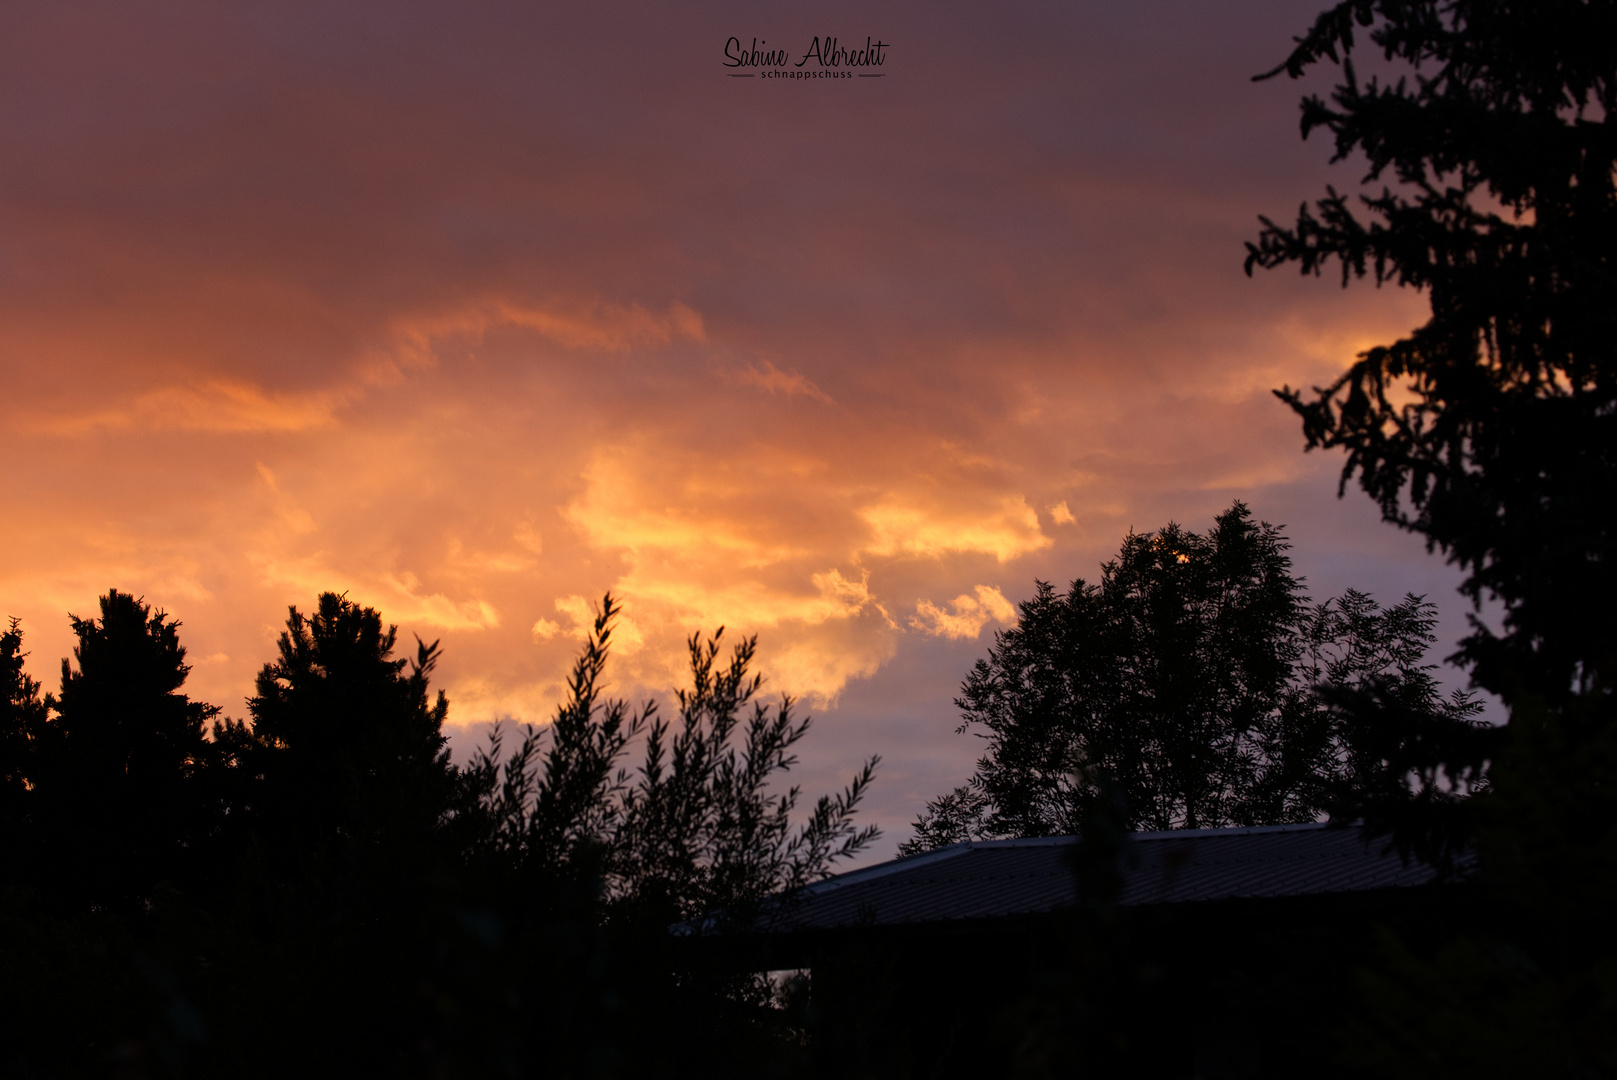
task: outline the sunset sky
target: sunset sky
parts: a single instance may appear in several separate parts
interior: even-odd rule
[[[1285,529],[1317,599],[1354,584],[1389,602],[1415,590],[1441,604],[1445,648],[1464,628],[1455,575],[1354,492],[1335,499],[1338,458],[1301,452],[1300,427],[1270,390],[1327,381],[1362,349],[1424,321],[1421,295],[1240,269],[1260,212],[1283,219],[1330,182],[1350,188],[1359,174],[1297,131],[1298,83],[1250,79],[1282,60],[1321,2],[981,3],[139,3],[8,5],[0,14],[1,613],[21,619],[33,674],[51,686],[71,642],[66,613],[89,614],[109,586],[133,592],[178,616],[194,668],[187,690],[237,716],[290,605],[342,590],[412,634],[443,640],[452,729],[462,750],[494,718],[547,719],[592,603],[609,589],[624,600],[614,689],[636,699],[674,686],[692,630],[758,635],[768,688],[801,696],[818,719],[797,772],[809,794],[838,785],[870,753],[884,757],[869,812],[890,852],[926,799],[965,779],[977,750],[950,705],[962,677],[1040,580],[1092,579],[1126,533],[1176,521],[1201,530],[1237,497]],[[814,37],[888,42],[880,79],[733,80],[722,55],[729,36],[805,53]]]

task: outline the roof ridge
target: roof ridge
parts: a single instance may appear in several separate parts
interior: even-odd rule
[[[974,850],[1076,845],[1082,837],[1075,835],[961,841],[939,848],[844,872],[805,886],[799,896],[812,896],[966,855]],[[1287,825],[1187,829],[1128,833],[1129,840],[1155,840],[1293,832],[1308,832],[1328,828],[1328,823],[1313,822]]]
[[[1308,832],[1331,828],[1332,824],[1327,821],[1279,825],[1166,830],[1126,834],[1133,840],[1151,840],[1196,837],[1251,835],[1290,832]],[[1350,828],[1338,824],[1337,828]]]

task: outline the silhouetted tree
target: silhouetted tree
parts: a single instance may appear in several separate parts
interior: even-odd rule
[[[795,718],[790,697],[774,709],[756,700],[763,677],[748,674],[756,652],[756,638],[735,645],[726,664],[718,662],[723,629],[705,641],[694,635],[689,642],[693,686],[676,691],[680,708],[677,727],[658,717],[655,702],[632,711],[624,700],[602,700],[601,684],[618,605],[608,594],[569,680],[569,695],[549,728],[529,728],[516,752],[503,757],[498,731],[470,766],[480,777],[492,835],[510,857],[555,866],[583,858],[601,874],[602,894],[618,907],[654,906],[662,923],[730,910],[819,879],[833,862],[852,856],[878,836],[874,826],[858,829],[851,824],[855,810],[873,776],[876,759],[869,761],[840,795],[820,797],[806,822],[794,829],[791,820],[800,789],[770,793],[771,782],[797,762],[791,748],[807,734],[811,720]],[[643,762],[632,776],[621,763],[641,735]]]
[[[765,897],[791,892],[824,876],[832,863],[854,855],[879,835],[875,825],[859,829],[852,824],[854,810],[873,777],[877,759],[871,758],[841,794],[821,796],[805,822],[794,829],[791,818],[801,791],[796,786],[772,795],[769,790],[773,777],[797,764],[792,748],[809,732],[810,718],[796,719],[789,696],[774,709],[754,700],[763,678],[748,672],[756,651],[755,637],[736,644],[727,664],[718,664],[722,629],[705,643],[695,635],[689,641],[692,687],[678,690],[678,726],[651,717],[638,780],[624,793],[622,823],[614,842],[613,872],[619,896],[626,903],[652,903],[659,915],[688,919],[716,913],[744,919]]]
[[[189,671],[177,634],[179,624],[130,595],[111,590],[100,599],[100,620],[69,617],[78,642],[72,662],[63,659],[60,695],[50,703],[55,715],[37,729],[33,778],[39,843],[48,860],[41,882],[52,891],[96,903],[130,903],[145,898],[154,884],[185,870],[187,860],[211,828],[198,776],[208,752],[205,730],[218,708],[191,700],[180,691]]]
[[[629,744],[644,731],[654,706],[631,710],[626,701],[603,699],[603,685],[612,629],[619,608],[608,595],[568,678],[568,694],[548,728],[526,727],[520,745],[508,756],[503,749],[503,732],[496,727],[487,746],[475,754],[468,770],[479,793],[479,807],[486,820],[480,831],[482,850],[505,864],[532,873],[589,879],[591,891],[604,892],[605,852],[622,823],[622,799],[630,779],[621,762]]]
[[[450,763],[442,728],[448,701],[429,687],[438,648],[419,643],[413,658],[395,658],[397,634],[374,610],[326,593],[310,617],[292,608],[274,660],[260,671],[247,722],[204,724],[218,712],[179,693],[186,671],[174,621],[116,590],[103,598],[100,620],[75,619],[77,665],[65,664],[60,713],[22,671],[21,633],[0,634],[0,746],[7,841],[22,827],[38,832],[37,865],[20,874],[17,845],[8,843],[0,907],[0,1071],[77,1075],[106,1071],[247,1077],[301,1072],[475,1076],[757,1075],[801,1065],[803,1041],[770,982],[714,962],[668,930],[679,919],[743,920],[869,842],[876,832],[851,823],[875,762],[795,824],[796,789],[773,789],[808,727],[790,708],[758,705],[751,639],[722,663],[718,638],[691,641],[694,681],[673,724],[604,696],[604,674],[616,602],[607,596],[553,725],[528,731],[508,756],[496,740],[464,770]],[[632,751],[646,755],[635,773],[625,764]]]
[[[34,765],[35,744],[46,720],[47,708],[39,683],[23,671],[22,633],[17,619],[12,619],[6,632],[0,635],[0,837],[14,854],[22,841],[27,797]],[[8,876],[17,872],[14,865],[0,871]]]
[[[291,608],[278,644],[279,657],[261,670],[248,706],[251,722],[248,760],[263,779],[254,806],[278,827],[292,828],[302,841],[329,840],[360,844],[406,833],[432,831],[449,811],[455,780],[442,727],[449,706],[442,690],[432,700],[427,684],[438,657],[438,645],[418,642],[414,659],[393,657],[398,628],[384,627],[379,613],[336,594],[324,593],[311,617]]]
[[[686,919],[690,936],[751,921],[769,898],[825,876],[834,862],[855,854],[876,837],[875,827],[856,828],[851,820],[876,766],[870,760],[841,794],[821,797],[804,823],[792,825],[799,790],[771,792],[771,783],[796,763],[791,749],[808,731],[809,721],[794,718],[789,698],[773,709],[755,701],[762,679],[749,673],[756,640],[741,641],[721,664],[720,636],[691,638],[692,687],[680,690],[678,723],[663,722],[651,702],[637,709],[603,696],[602,684],[617,604],[607,595],[569,680],[569,696],[548,728],[528,729],[516,750],[504,755],[499,731],[468,768],[482,794],[489,856],[523,884],[519,907],[506,909],[499,923],[522,940],[531,936],[534,915],[545,918],[549,970],[571,951],[565,1000],[554,999],[555,988],[522,978],[507,997],[570,1027],[573,1037],[546,1024],[517,1057],[580,1075],[619,1069],[743,1076],[791,1058],[794,1046],[769,981],[708,963],[686,937],[669,938],[669,925]],[[633,773],[623,763],[637,749],[643,759]],[[602,965],[618,976],[603,983]],[[594,1031],[595,1043],[575,1036]]]
[[[104,1075],[112,1068],[121,1039],[166,1028],[161,1011],[170,1005],[178,1018],[190,1007],[173,996],[155,1002],[147,975],[161,971],[155,956],[169,945],[158,925],[172,909],[171,901],[219,868],[209,857],[219,818],[205,782],[211,754],[202,729],[217,711],[180,693],[188,671],[174,621],[132,596],[113,590],[100,599],[100,619],[70,618],[78,641],[73,661],[63,660],[61,697],[39,695],[39,684],[22,672],[21,635],[15,622],[0,638],[0,738],[4,787],[0,799],[0,934],[0,1074],[54,1076]]]
[[[1433,752],[1462,740],[1479,742],[1488,728],[1477,718],[1482,704],[1462,689],[1441,696],[1425,658],[1435,639],[1436,607],[1413,594],[1385,610],[1364,593],[1351,589],[1311,610],[1298,629],[1300,652],[1281,707],[1259,722],[1254,743],[1263,768],[1250,796],[1253,823],[1315,820],[1323,811],[1338,821],[1362,820],[1406,835],[1403,825],[1409,817],[1460,816],[1471,798],[1489,785],[1485,762],[1476,759],[1460,767]],[[1463,845],[1423,846],[1411,835],[1405,851],[1449,867]]]
[[[1300,414],[1309,447],[1346,449],[1342,488],[1356,478],[1390,521],[1419,534],[1465,572],[1464,592],[1503,605],[1502,633],[1476,622],[1459,655],[1478,684],[1500,695],[1511,711],[1508,726],[1491,732],[1442,731],[1399,755],[1460,775],[1487,761],[1494,789],[1459,815],[1439,800],[1435,817],[1411,813],[1397,823],[1404,844],[1441,852],[1465,841],[1475,827],[1482,877],[1496,905],[1495,936],[1429,945],[1390,942],[1374,1007],[1352,1039],[1364,1065],[1394,1076],[1440,1070],[1488,1075],[1609,1075],[1617,1069],[1610,1033],[1617,1024],[1617,939],[1606,916],[1617,888],[1617,714],[1612,697],[1617,635],[1609,616],[1617,593],[1617,301],[1617,5],[1608,0],[1351,0],[1322,13],[1280,69],[1297,78],[1323,62],[1337,65],[1341,79],[1329,99],[1304,98],[1303,133],[1322,127],[1334,137],[1336,161],[1363,154],[1372,191],[1355,199],[1332,190],[1288,227],[1269,222],[1248,250],[1247,269],[1293,264],[1314,275],[1336,260],[1346,283],[1368,276],[1428,292],[1431,317],[1404,339],[1366,351],[1338,381],[1307,394],[1286,388],[1280,395]],[[1391,77],[1362,80],[1353,66],[1362,35]],[[1386,707],[1365,699],[1342,707],[1365,726],[1386,726]]]
[[[1432,607],[1413,596],[1385,612],[1357,591],[1313,608],[1307,604],[1278,528],[1253,521],[1247,507],[1237,501],[1204,537],[1172,525],[1154,534],[1131,534],[1096,586],[1078,580],[1064,596],[1042,581],[1013,629],[1001,633],[961,687],[962,728],[989,740],[971,782],[930,803],[905,851],[922,850],[960,839],[1075,833],[1109,785],[1122,797],[1130,827],[1161,829],[1308,822],[1349,800],[1388,767],[1316,693],[1318,685],[1391,695],[1423,715],[1466,726],[1478,707],[1462,693],[1442,700],[1422,659],[1432,637]]]
[[[1309,396],[1289,388],[1279,393],[1301,415],[1310,447],[1347,449],[1342,485],[1356,476],[1390,521],[1420,534],[1468,572],[1464,591],[1504,602],[1506,632],[1501,638],[1479,624],[1461,651],[1482,685],[1510,700],[1527,691],[1559,703],[1617,657],[1617,629],[1588,612],[1609,609],[1617,587],[1612,551],[1617,509],[1605,493],[1617,488],[1617,197],[1614,191],[1617,7],[1608,1],[1351,0],[1324,13],[1281,68],[1296,78],[1323,59],[1340,64],[1343,80],[1327,102],[1313,95],[1303,101],[1303,133],[1323,127],[1335,138],[1335,161],[1365,155],[1365,182],[1387,185],[1355,200],[1333,191],[1289,228],[1270,222],[1248,250],[1247,269],[1294,264],[1315,275],[1336,259],[1346,281],[1367,275],[1430,292],[1431,319],[1403,340],[1368,350],[1339,380]],[[1359,78],[1352,62],[1357,33],[1367,33],[1377,53],[1402,68],[1396,81]]]
[[[313,1058],[340,1069],[396,1071],[421,1058],[420,1043],[433,1028],[430,1003],[419,988],[431,980],[452,907],[456,873],[462,861],[453,824],[467,788],[450,760],[442,727],[449,703],[428,689],[438,646],[418,642],[414,657],[394,657],[398,628],[385,625],[378,611],[325,592],[310,616],[290,607],[275,659],[259,670],[246,724],[225,724],[214,733],[231,777],[222,785],[231,806],[229,834],[238,856],[234,879],[219,897],[228,930],[218,945],[235,971],[260,970],[250,985],[236,985],[215,1010],[215,1021],[228,1032],[219,1067],[228,1073],[282,1074]]]

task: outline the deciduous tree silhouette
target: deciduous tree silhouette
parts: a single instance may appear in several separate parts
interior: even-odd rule
[[[469,769],[485,820],[481,830],[483,852],[522,872],[585,879],[591,892],[605,893],[606,850],[622,825],[622,800],[630,781],[622,762],[628,746],[643,730],[656,709],[650,704],[633,711],[625,700],[604,698],[605,673],[613,624],[620,609],[608,594],[567,680],[568,696],[547,728],[527,727],[517,748],[507,756],[503,749],[503,731],[495,729],[488,744],[474,756]]]
[[[1489,787],[1486,760],[1478,753],[1459,761],[1445,751],[1463,745],[1479,749],[1488,743],[1489,727],[1478,719],[1482,703],[1462,689],[1441,696],[1425,658],[1435,641],[1436,607],[1413,594],[1385,610],[1366,594],[1352,589],[1310,610],[1299,627],[1300,652],[1281,708],[1260,723],[1256,744],[1265,769],[1252,794],[1253,822],[1309,821],[1327,812],[1334,821],[1364,821],[1374,833],[1392,833],[1403,840],[1405,857],[1417,856],[1450,870],[1470,835],[1459,827],[1436,833],[1407,827],[1412,820],[1464,817],[1470,798]]]
[[[855,855],[879,835],[875,826],[855,828],[853,813],[872,779],[877,759],[870,759],[841,794],[820,797],[805,823],[794,828],[792,817],[801,790],[796,786],[771,794],[771,781],[797,763],[793,748],[809,731],[810,718],[796,719],[790,697],[773,709],[756,700],[763,677],[748,674],[756,652],[755,637],[736,643],[726,664],[719,661],[722,630],[705,641],[694,635],[688,643],[693,686],[678,691],[679,713],[677,727],[652,716],[638,779],[624,794],[622,827],[616,839],[613,869],[623,901],[651,905],[662,915],[687,919],[710,915],[749,918],[754,907],[767,896],[791,892],[824,876],[832,863]]]
[[[792,749],[809,731],[810,719],[796,719],[790,697],[774,708],[756,701],[763,679],[750,673],[757,639],[735,644],[726,664],[720,662],[722,629],[709,639],[690,638],[692,687],[678,690],[678,726],[659,718],[654,702],[632,711],[625,701],[603,699],[601,686],[618,604],[607,595],[569,680],[569,697],[548,729],[529,728],[516,752],[502,758],[498,733],[471,766],[480,777],[492,835],[511,857],[551,866],[585,857],[600,872],[603,894],[616,908],[652,907],[660,924],[734,909],[819,879],[831,864],[859,852],[878,835],[875,827],[855,828],[852,817],[874,774],[876,759],[867,762],[841,794],[822,796],[802,826],[791,824],[800,789],[771,793],[772,781],[797,763]],[[643,762],[633,775],[622,767],[626,753],[642,734]]]
[[[1377,784],[1407,801],[1402,761],[1391,780],[1383,780],[1393,748],[1370,745],[1314,692],[1319,685],[1390,695],[1433,724],[1469,725],[1477,706],[1462,694],[1442,700],[1422,659],[1432,639],[1432,607],[1413,596],[1385,611],[1357,591],[1313,608],[1293,574],[1284,536],[1237,502],[1202,536],[1173,524],[1153,534],[1130,534],[1095,586],[1078,580],[1064,596],[1044,582],[961,687],[962,728],[987,738],[988,750],[969,783],[930,803],[905,851],[922,850],[960,839],[1077,833],[1100,797],[1122,796],[1130,828],[1166,829],[1313,821],[1334,808],[1353,817],[1375,802],[1366,792]]]
[[[524,889],[522,910],[506,910],[502,924],[518,931],[538,911],[548,911],[551,941],[619,972],[618,980],[605,985],[582,961],[566,976],[575,990],[546,1010],[569,1018],[575,1030],[594,1030],[616,1068],[745,1076],[790,1057],[793,1046],[767,980],[709,965],[667,932],[671,923],[689,919],[692,933],[749,922],[767,899],[824,876],[835,861],[854,855],[877,836],[875,827],[855,828],[852,817],[875,771],[872,758],[839,795],[823,796],[802,824],[791,821],[799,790],[772,791],[773,783],[796,763],[791,750],[810,728],[785,699],[775,709],[756,701],[762,679],[750,673],[757,642],[747,638],[721,660],[721,633],[689,641],[693,685],[678,691],[679,720],[664,722],[651,702],[635,710],[602,692],[617,603],[607,595],[569,680],[569,696],[547,729],[529,728],[513,753],[503,755],[499,732],[472,764],[494,862],[514,868]],[[575,1053],[589,1044],[544,1038],[526,1043],[526,1053],[553,1062],[558,1046]],[[544,996],[527,981],[510,992],[513,1000],[531,1002]],[[632,773],[623,763],[634,750],[643,756]],[[570,1059],[560,1068],[588,1071],[587,1064]],[[621,1039],[624,1023],[639,1030],[632,1040]]]

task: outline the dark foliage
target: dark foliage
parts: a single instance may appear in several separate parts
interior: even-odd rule
[[[906,850],[921,850],[960,839],[1076,833],[1107,789],[1122,797],[1131,828],[1164,829],[1304,822],[1330,813],[1349,819],[1420,799],[1456,798],[1483,780],[1479,770],[1456,776],[1414,771],[1409,757],[1427,728],[1471,730],[1477,706],[1463,694],[1440,698],[1424,659],[1435,623],[1431,606],[1412,596],[1386,610],[1354,591],[1312,607],[1292,571],[1283,535],[1236,502],[1205,536],[1171,525],[1153,534],[1130,534],[1095,586],[1079,580],[1063,595],[1044,582],[961,687],[962,729],[984,736],[989,747],[968,784],[930,804]],[[1349,722],[1337,700],[1348,694],[1378,694],[1404,710],[1372,737]]]
[[[606,1056],[573,1062],[578,1075],[692,1070],[709,1075],[748,1075],[800,1066],[803,1032],[787,1007],[791,988],[712,960],[700,946],[702,937],[763,914],[763,900],[824,876],[832,862],[853,855],[877,836],[875,828],[855,828],[853,814],[874,772],[873,758],[840,795],[821,797],[802,825],[791,824],[799,789],[771,792],[774,781],[796,763],[791,749],[808,732],[809,722],[795,718],[789,698],[774,709],[755,701],[762,680],[749,674],[756,641],[744,640],[720,663],[720,636],[690,639],[692,686],[678,691],[679,719],[664,722],[651,702],[635,709],[600,692],[616,608],[609,595],[569,679],[569,696],[548,728],[526,730],[515,752],[502,756],[500,731],[468,767],[482,820],[478,861],[521,889],[485,912],[501,933],[547,937],[572,953],[562,985],[540,991],[530,971],[481,971],[476,981],[510,987],[505,1000],[525,1003],[510,1021],[532,1024],[536,996],[567,1017],[573,1032],[541,1023],[508,1051],[534,1072],[557,1071],[557,1046]],[[632,773],[623,764],[633,748],[642,762]],[[577,1040],[580,1026],[597,1032],[594,1039]],[[555,954],[533,958],[554,967]],[[550,914],[535,921],[535,905]]]
[[[1406,858],[1417,857],[1451,872],[1472,839],[1466,811],[1472,797],[1490,786],[1485,748],[1491,743],[1491,728],[1477,719],[1482,704],[1461,689],[1441,697],[1430,674],[1435,665],[1423,663],[1434,639],[1435,607],[1413,595],[1384,610],[1365,594],[1351,589],[1312,610],[1300,628],[1302,652],[1278,720],[1266,733],[1264,754],[1274,764],[1256,798],[1277,821],[1286,811],[1323,810],[1335,821],[1363,820],[1373,835],[1391,835]]]
[[[1609,614],[1617,595],[1617,306],[1617,23],[1617,5],[1608,0],[1397,0],[1352,0],[1323,13],[1280,69],[1295,77],[1325,62],[1341,72],[1333,95],[1303,101],[1303,133],[1322,127],[1334,137],[1336,161],[1363,156],[1371,191],[1354,199],[1332,190],[1288,227],[1269,222],[1248,250],[1247,269],[1295,264],[1306,274],[1339,262],[1345,283],[1366,277],[1421,289],[1430,296],[1430,319],[1401,340],[1369,350],[1331,386],[1280,394],[1299,413],[1310,448],[1344,448],[1343,488],[1356,478],[1390,521],[1415,532],[1465,572],[1464,591],[1503,607],[1502,633],[1476,623],[1458,658],[1510,707],[1509,725],[1486,734],[1433,728],[1402,758],[1410,768],[1462,774],[1487,761],[1493,785],[1486,797],[1457,804],[1440,798],[1394,825],[1403,843],[1429,853],[1451,850],[1475,834],[1481,877],[1495,908],[1491,932],[1428,942],[1388,938],[1350,1046],[1358,1066],[1396,1075],[1611,1075],[1617,1068],[1610,1032],[1617,1026],[1617,945],[1607,915],[1617,888],[1617,717],[1612,698],[1617,642]],[[1366,729],[1385,728],[1395,707],[1366,697],[1335,704]],[[1400,76],[1362,81],[1354,69],[1355,50],[1367,47]]]
[[[727,664],[719,664],[719,637],[703,641],[693,636],[689,643],[693,686],[678,692],[678,727],[652,718],[638,781],[623,795],[621,828],[615,838],[612,871],[617,896],[628,904],[651,904],[664,914],[688,920],[710,915],[748,920],[764,898],[793,891],[822,877],[826,866],[857,853],[878,835],[875,827],[854,828],[852,814],[873,776],[877,760],[872,757],[841,794],[820,797],[806,821],[794,831],[791,818],[801,791],[797,786],[771,796],[768,788],[773,774],[789,770],[797,761],[791,749],[809,732],[810,719],[795,719],[789,697],[773,710],[755,700],[762,677],[747,675],[757,644],[753,638],[736,644]]]
[[[1335,259],[1346,281],[1366,275],[1429,292],[1432,318],[1405,339],[1369,350],[1336,382],[1309,395],[1288,388],[1280,394],[1301,415],[1310,447],[1347,449],[1343,486],[1356,476],[1389,520],[1421,534],[1467,571],[1466,592],[1504,602],[1507,633],[1498,637],[1479,626],[1462,652],[1481,685],[1510,698],[1527,691],[1560,702],[1613,661],[1617,643],[1609,620],[1589,620],[1588,611],[1608,609],[1617,585],[1611,554],[1617,509],[1603,494],[1617,487],[1617,55],[1617,6],[1606,0],[1427,2],[1352,0],[1322,15],[1282,68],[1294,77],[1323,60],[1340,64],[1343,80],[1328,101],[1312,96],[1303,101],[1303,135],[1322,127],[1335,138],[1335,161],[1362,154],[1379,192],[1354,198],[1332,191],[1288,228],[1269,221],[1248,252],[1247,269],[1294,264],[1315,275]],[[1352,60],[1360,37],[1410,73],[1393,81],[1358,78]]]
[[[199,775],[210,752],[204,731],[218,708],[189,700],[180,690],[189,671],[178,637],[178,623],[132,596],[113,590],[100,599],[100,620],[69,616],[77,640],[73,661],[63,660],[59,697],[49,703],[54,716],[34,727],[29,779],[39,886],[69,904],[122,905],[138,904],[161,881],[177,882],[196,869],[194,856],[214,824]]]
[[[771,794],[771,781],[797,763],[791,748],[807,734],[811,722],[795,718],[790,697],[774,709],[756,700],[762,677],[748,674],[757,646],[754,638],[736,644],[726,664],[719,664],[722,631],[705,641],[695,636],[689,642],[693,686],[678,690],[678,727],[660,718],[652,702],[633,712],[623,700],[601,700],[599,688],[617,608],[608,596],[569,680],[569,697],[548,729],[528,728],[517,751],[502,761],[500,732],[470,766],[488,822],[487,835],[505,860],[563,874],[572,865],[598,877],[602,898],[613,913],[649,911],[658,925],[715,915],[749,919],[761,900],[817,880],[831,863],[851,856],[877,837],[875,827],[854,828],[853,813],[874,773],[873,758],[840,795],[820,797],[807,821],[794,830],[791,819],[800,793],[797,787]],[[643,735],[643,762],[633,776],[620,766],[632,742]]]
[[[305,1073],[459,1076],[789,1075],[804,1064],[801,1019],[775,982],[715,965],[668,926],[716,912],[720,921],[758,914],[766,897],[815,879],[876,835],[851,823],[875,762],[794,826],[797,789],[774,790],[809,722],[758,702],[751,639],[721,662],[718,637],[692,640],[693,686],[680,692],[677,724],[602,694],[615,602],[607,596],[553,725],[527,729],[514,753],[502,753],[501,734],[464,769],[451,764],[442,727],[448,701],[428,687],[438,648],[418,642],[413,658],[395,658],[397,634],[376,611],[327,593],[309,617],[292,608],[274,660],[261,670],[246,722],[207,723],[218,711],[180,693],[187,671],[173,621],[116,590],[103,598],[100,620],[75,620],[77,666],[65,665],[61,698],[44,697],[24,672],[17,626],[0,637],[0,674],[6,690],[0,722],[0,822],[8,854],[0,881],[0,1064],[19,1075],[271,1076]],[[637,747],[644,761],[632,774],[624,762]]]
[[[442,690],[431,699],[427,680],[438,659],[437,645],[418,642],[414,659],[393,658],[397,628],[385,628],[376,611],[328,592],[311,618],[292,608],[278,643],[279,658],[261,669],[248,707],[252,722],[246,739],[226,740],[261,781],[251,805],[273,827],[290,830],[300,844],[333,840],[354,844],[432,831],[451,810],[455,777],[441,728],[449,707]]]
[[[47,706],[38,683],[23,671],[22,633],[16,620],[12,619],[7,631],[0,635],[0,813],[7,824],[19,821],[26,812],[34,760],[34,750],[47,718]],[[14,851],[20,837],[7,834],[4,838],[9,849]]]

